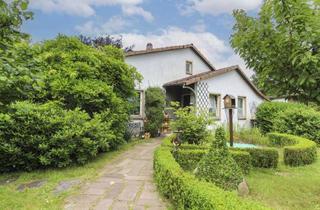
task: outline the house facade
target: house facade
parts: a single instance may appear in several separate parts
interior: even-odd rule
[[[135,130],[143,127],[144,111],[144,91],[149,87],[161,87],[165,90],[167,101],[178,101],[183,106],[195,106],[197,110],[204,112],[215,120],[219,124],[224,124],[228,123],[228,116],[223,104],[223,97],[228,94],[236,98],[236,108],[233,112],[233,121],[236,127],[249,127],[255,118],[255,112],[258,105],[268,99],[255,87],[238,66],[232,66],[220,69],[216,69],[208,60],[193,44],[160,48],[153,48],[150,42],[144,50],[128,52],[125,59],[126,63],[135,67],[143,77],[142,82],[135,87],[139,93],[139,106],[132,116],[132,125]]]

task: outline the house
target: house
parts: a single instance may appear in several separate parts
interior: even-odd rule
[[[153,48],[152,44],[148,43],[145,50],[127,52],[125,61],[136,68],[143,76],[143,81],[136,86],[139,93],[139,105],[132,117],[133,122],[131,126],[137,129],[143,125],[144,111],[144,91],[149,87],[153,86],[164,87],[166,94],[167,101],[176,101],[180,102],[182,106],[187,106],[194,105],[197,109],[205,112],[219,123],[224,124],[228,122],[228,116],[226,111],[223,106],[223,97],[228,94],[236,97],[236,105],[237,109],[234,110],[233,121],[236,127],[249,127],[255,118],[255,112],[258,105],[268,98],[261,93],[253,84],[242,71],[239,66],[232,66],[220,69],[216,69],[204,55],[192,44],[159,48]]]

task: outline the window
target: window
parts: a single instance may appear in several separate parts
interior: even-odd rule
[[[238,108],[237,106],[238,114],[238,119],[246,119],[246,97],[238,97]]]
[[[209,104],[210,102],[209,112],[210,116],[212,116],[216,119],[220,119],[220,113],[221,113],[220,109],[221,105],[220,106],[221,102],[221,98],[220,95],[216,94],[210,94],[209,97]]]
[[[193,71],[193,65],[191,61],[186,61],[186,74],[188,74],[192,75]]]
[[[142,91],[137,91],[137,93],[134,97],[130,98],[129,99],[129,104],[131,104],[131,110],[130,114],[136,116],[141,116],[141,105]]]

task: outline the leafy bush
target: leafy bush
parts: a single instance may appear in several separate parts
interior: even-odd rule
[[[212,146],[209,151],[200,161],[197,168],[195,173],[198,178],[211,182],[220,187],[224,189],[229,190],[236,189],[242,180],[242,173],[239,167],[233,159],[229,153],[227,148],[224,130],[223,128],[217,128],[215,134],[215,139],[212,144]]]
[[[258,127],[262,132],[264,134],[268,133],[272,131],[274,127],[274,120],[277,119],[278,115],[282,112],[288,109],[295,107],[305,107],[303,108],[307,107],[301,104],[294,103],[276,102],[264,102],[258,106],[256,114],[257,125]]]
[[[29,170],[38,168],[57,167],[64,167],[73,164],[82,164],[96,156],[98,152],[110,150],[109,142],[115,140],[115,135],[110,132],[110,124],[102,122],[98,115],[91,120],[88,114],[78,109],[67,111],[61,108],[57,103],[51,102],[40,105],[29,102],[17,102],[9,107],[9,113],[0,113],[0,171]]]
[[[276,168],[278,164],[279,155],[277,150],[273,148],[264,148],[258,147],[260,148],[229,148],[235,151],[245,151],[249,153],[251,157],[251,163],[253,167],[264,168]]]
[[[206,139],[206,138],[209,134],[207,128],[207,124],[208,126],[209,122],[205,116],[198,113],[196,113],[195,109],[192,107],[185,107],[183,108],[179,108],[175,110],[176,120],[171,123],[172,128],[177,131],[180,131],[180,138],[183,144],[184,143],[195,144],[199,144]]]
[[[287,134],[273,133],[268,134],[268,135],[272,144],[278,146],[284,146],[284,161],[286,165],[295,166],[299,166],[303,165],[310,164],[316,161],[317,157],[317,147],[316,143],[305,138]]]
[[[206,150],[201,148],[199,149],[181,149],[173,153],[175,159],[184,170],[189,171],[193,171],[197,166],[197,165],[203,157],[204,155],[208,153],[208,150]],[[231,149],[230,153],[232,157],[240,168],[244,174],[249,174],[251,167],[251,158],[249,153],[242,151],[232,151]]]
[[[162,124],[164,119],[164,113],[165,99],[165,95],[164,90],[158,87],[150,87],[146,90],[145,95],[145,110],[147,121],[145,124],[145,131],[150,133],[153,137],[158,135]]]
[[[274,120],[273,130],[280,133],[286,133],[305,137],[316,142],[316,143],[320,144],[320,112],[315,111],[314,109],[308,108],[309,109],[303,108],[291,108],[293,109],[288,109],[278,115],[277,119]]]
[[[166,146],[162,146],[155,151],[154,159],[155,181],[160,192],[174,203],[176,207],[175,209],[201,209],[206,210],[213,209],[226,210],[235,209],[250,210],[254,209],[257,210],[268,209],[255,202],[241,199],[236,195],[234,193],[225,191],[211,183],[198,180],[192,174],[184,172],[174,158],[170,151],[170,148]]]

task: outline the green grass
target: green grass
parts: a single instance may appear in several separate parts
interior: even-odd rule
[[[79,187],[75,187],[65,192],[58,195],[54,195],[53,191],[60,181],[72,180],[77,179],[83,182],[95,179],[99,174],[102,167],[107,163],[123,152],[143,141],[134,141],[125,145],[124,145],[117,151],[101,154],[94,161],[82,166],[76,166],[63,169],[57,169],[41,170],[30,172],[26,172],[3,174],[0,175],[0,182],[10,177],[18,176],[19,177],[16,181],[6,185],[0,185],[0,210],[17,210],[21,209],[25,210],[44,209],[63,209],[64,199],[71,194],[76,193]],[[16,188],[21,184],[37,180],[47,180],[47,183],[43,186],[39,188],[27,189],[21,192],[17,191]]]
[[[274,170],[268,169],[255,169],[246,177],[250,190],[249,198],[259,201],[277,210],[320,210],[320,158],[319,155],[316,163],[307,166],[297,167],[289,167],[284,165],[282,160],[281,160],[278,168]],[[318,154],[320,154],[320,149],[318,149]],[[283,157],[282,152],[279,157]]]

